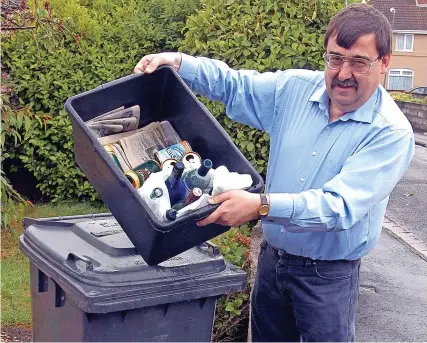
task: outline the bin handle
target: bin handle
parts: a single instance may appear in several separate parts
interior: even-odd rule
[[[65,264],[66,266],[74,271],[76,270],[75,266],[77,261],[79,261],[79,260],[84,262],[86,266],[86,270],[91,271],[93,271],[94,266],[93,265],[92,261],[88,258],[82,255],[80,255],[73,253],[69,253],[65,262]]]
[[[213,243],[209,241],[206,241],[198,245],[197,246],[198,249],[204,252],[208,252],[214,256],[219,256],[220,254],[220,250],[218,246]]]

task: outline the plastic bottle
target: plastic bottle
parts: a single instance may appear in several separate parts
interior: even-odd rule
[[[205,159],[199,168],[191,170],[185,174],[184,178],[184,182],[187,189],[187,192],[191,192],[194,188],[200,188],[204,194],[210,192],[211,178],[211,173],[208,172],[212,169],[213,164],[210,159]]]
[[[165,183],[169,193],[170,202],[172,206],[176,203],[184,201],[186,193],[186,188],[184,183],[182,179],[182,175],[184,170],[184,166],[182,162],[177,162],[174,166],[172,171]]]

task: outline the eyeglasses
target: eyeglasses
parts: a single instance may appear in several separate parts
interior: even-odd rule
[[[363,58],[359,58],[345,57],[340,55],[324,53],[323,57],[326,64],[329,69],[337,70],[342,68],[345,61],[349,62],[350,69],[355,73],[359,74],[363,74],[368,72],[371,66],[377,61],[379,57],[372,61]]]

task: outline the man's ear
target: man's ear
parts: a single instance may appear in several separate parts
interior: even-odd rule
[[[387,72],[389,63],[390,63],[391,55],[392,54],[388,54],[386,55],[380,59],[381,67],[381,74],[385,74]]]

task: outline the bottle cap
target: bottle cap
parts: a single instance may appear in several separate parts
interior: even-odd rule
[[[176,210],[172,208],[166,211],[166,218],[171,221],[175,220],[177,216],[177,210]]]
[[[159,187],[155,187],[157,188],[154,188],[150,196],[151,199],[155,199],[160,198],[163,194],[163,190]]]
[[[211,160],[210,159],[206,159],[204,160],[203,160],[202,164],[199,168],[198,170],[198,174],[201,176],[206,176],[210,169],[212,168],[213,164]]]

